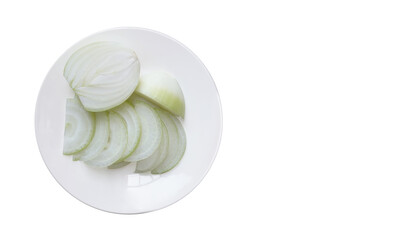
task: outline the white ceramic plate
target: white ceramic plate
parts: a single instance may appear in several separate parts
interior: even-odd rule
[[[140,213],[156,210],[167,206],[179,200],[192,191],[201,181],[211,166],[217,152],[221,138],[222,126],[222,116],[219,96],[212,78],[203,63],[187,48],[180,43],[168,36],[151,30],[134,28],[118,28],[94,34],[80,41],[64,53],[56,62],[50,70],[43,83],[37,101],[35,117],[36,138],[43,159],[51,173],[61,186],[72,195],[83,202],[95,208],[114,213]],[[119,41],[135,50],[140,61],[142,73],[153,70],[165,70],[174,75],[178,81],[184,94],[186,106],[186,113],[185,118],[182,122],[187,136],[187,147],[184,156],[179,164],[172,170],[158,177],[138,175],[132,174],[135,166],[131,165],[118,169],[94,169],[81,162],[73,162],[71,156],[64,156],[62,152],[66,97],[72,97],[73,93],[63,76],[63,68],[68,58],[75,50],[84,45],[97,40],[106,40]]]

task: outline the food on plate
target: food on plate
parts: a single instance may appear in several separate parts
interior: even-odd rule
[[[64,69],[64,77],[79,98],[83,106],[87,111],[98,112],[108,110],[121,104],[129,98],[138,85],[140,73],[140,63],[134,51],[116,42],[105,41],[92,43],[84,46],[75,51],[68,60]]]
[[[181,161],[186,149],[186,135],[181,120],[185,115],[185,103],[183,93],[176,79],[170,74],[164,71],[149,72],[140,77],[140,64],[138,58],[133,50],[115,42],[94,42],[78,49],[70,57],[65,65],[64,76],[75,94],[74,98],[66,99],[66,109],[63,154],[72,155],[74,161],[82,162],[93,167],[114,169],[134,164],[136,173],[164,174],[174,168]]]
[[[76,153],[87,147],[91,140],[94,134],[95,128],[94,113],[88,112],[83,108],[78,98],[75,97],[71,99],[67,99],[66,104],[65,127],[64,134],[64,138],[63,153],[66,155],[71,155]]]
[[[140,77],[140,81],[135,93],[157,104],[163,108],[178,116],[184,117],[185,111],[185,103],[183,93],[180,86],[175,78],[168,73],[163,71],[155,71],[147,73]]]

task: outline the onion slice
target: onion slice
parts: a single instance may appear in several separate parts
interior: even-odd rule
[[[175,78],[169,74],[165,72],[159,71],[155,71],[143,75],[140,79],[139,84],[135,92],[139,95],[155,103],[161,107],[178,116],[184,117],[185,113],[185,105],[184,96],[180,86]]]
[[[150,172],[153,174],[161,174],[169,171],[177,165],[182,158],[186,149],[186,137],[184,129],[180,121],[176,117],[169,113],[163,110],[157,109],[157,112],[165,125],[168,131],[169,143],[168,148],[168,152],[167,156],[160,165]]]
[[[97,157],[103,150],[106,146],[108,142],[110,133],[109,126],[109,122],[108,113],[106,112],[98,112],[100,113],[95,113],[96,118],[95,123],[95,132],[93,138],[88,146],[84,149],[73,156],[73,160],[76,161],[78,160],[83,161],[88,161],[93,159]]]
[[[128,140],[127,145],[123,154],[120,160],[121,161],[128,157],[130,155],[131,155],[138,145],[141,134],[141,125],[139,117],[135,109],[134,109],[133,105],[128,102],[124,102],[124,103],[117,107],[111,110],[118,113],[125,121],[127,128]]]
[[[136,172],[141,173],[150,171],[154,169],[163,162],[163,160],[167,157],[168,151],[169,139],[168,135],[168,131],[163,122],[162,125],[162,134],[163,134],[161,142],[159,148],[149,157],[148,158],[138,162],[137,161]]]
[[[134,101],[133,103],[136,111],[138,114],[141,124],[141,135],[140,140],[136,149],[131,155],[127,157],[124,161],[130,162],[134,162],[139,161],[145,159],[149,157],[156,151],[159,146],[161,142],[162,134],[161,121],[156,111],[150,106],[146,103],[141,101]]]
[[[138,85],[140,70],[140,63],[134,51],[125,47],[118,43],[105,41],[106,42],[96,42],[82,47],[73,53],[66,63],[64,70],[64,76],[71,87],[78,96],[83,106],[87,111],[98,112],[108,110],[121,104],[128,99]]]
[[[127,130],[125,122],[123,118],[117,113],[113,112],[109,112],[109,119],[110,133],[109,140],[107,144],[103,150],[94,159],[84,162],[90,166],[99,167],[107,167],[117,162],[122,156],[125,150],[128,141]]]
[[[95,118],[94,114],[86,111],[82,106],[78,98],[75,95],[75,98],[69,99],[66,100],[66,106],[65,129],[64,134],[63,153],[66,155],[71,155],[76,153],[88,146],[91,141],[94,134],[95,128]]]

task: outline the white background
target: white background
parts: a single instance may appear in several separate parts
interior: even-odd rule
[[[0,143],[2,155],[0,170],[0,239],[193,239],[330,239],[400,239],[400,5],[395,1],[284,1],[118,1],[43,1],[30,1],[1,1],[0,6],[0,83]],[[34,130],[34,116],[35,102],[43,79],[55,60],[69,47],[82,38],[97,31],[119,26],[133,26],[149,28],[168,34],[185,44],[201,58],[214,78],[221,97],[224,119],[223,139],[217,159],[203,182],[189,195],[174,205],[156,212],[137,215],[120,215],[103,212],[87,206],[66,193],[52,177],[42,160],[37,147]]]

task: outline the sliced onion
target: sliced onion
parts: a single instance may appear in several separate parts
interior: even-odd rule
[[[155,72],[151,72],[141,76],[138,87],[135,91],[138,95],[142,96],[151,101],[157,104],[163,108],[174,114],[178,116],[184,117],[185,113],[185,105],[184,96],[182,91],[176,79],[166,72],[157,71]]]
[[[144,102],[136,101],[132,104],[134,104],[135,109],[138,114],[141,124],[141,135],[139,143],[135,151],[129,156],[124,161],[130,162],[134,162],[139,161],[145,159],[149,157],[156,151],[160,144],[162,136],[161,121],[157,113],[154,109]]]
[[[107,167],[117,162],[122,156],[125,150],[128,141],[127,130],[125,122],[123,118],[117,113],[113,112],[109,112],[109,119],[110,133],[109,140],[106,146],[101,153],[91,160],[84,162],[90,166],[99,167]]]
[[[65,129],[64,134],[63,153],[67,155],[71,155],[76,153],[88,146],[91,141],[94,134],[95,124],[95,118],[94,114],[86,111],[82,106],[78,98],[76,96],[72,99],[67,99],[66,104],[66,108]]]
[[[79,49],[71,55],[64,69],[64,76],[81,101],[83,106],[87,111],[98,112],[107,110],[117,106],[124,102],[133,92],[137,86],[139,81],[140,66],[139,61],[134,51],[123,46],[115,42],[97,42],[85,46]]]
[[[141,173],[150,171],[157,167],[167,156],[168,152],[169,139],[167,130],[164,123],[162,123],[162,134],[163,134],[161,142],[159,148],[149,157],[141,161],[137,162],[136,171]]]
[[[167,157],[163,161],[158,167],[151,171],[151,173],[156,174],[161,174],[167,172],[176,166],[182,158],[184,154],[186,147],[186,137],[184,129],[180,121],[176,117],[169,113],[165,111],[158,109],[157,111],[161,119],[165,125],[168,131],[169,140],[168,151]]]
[[[128,138],[128,142],[125,150],[120,160],[122,160],[126,158],[130,155],[131,155],[138,145],[141,133],[141,125],[140,120],[137,113],[132,104],[126,102],[111,110],[116,112],[121,115],[121,116],[125,121],[127,128]]]
[[[86,161],[92,160],[98,156],[103,150],[106,146],[108,142],[110,133],[109,128],[109,122],[108,113],[106,112],[98,112],[100,113],[95,113],[96,118],[95,123],[95,132],[93,138],[88,146],[84,149],[78,153],[73,156],[74,161],[75,160]]]

